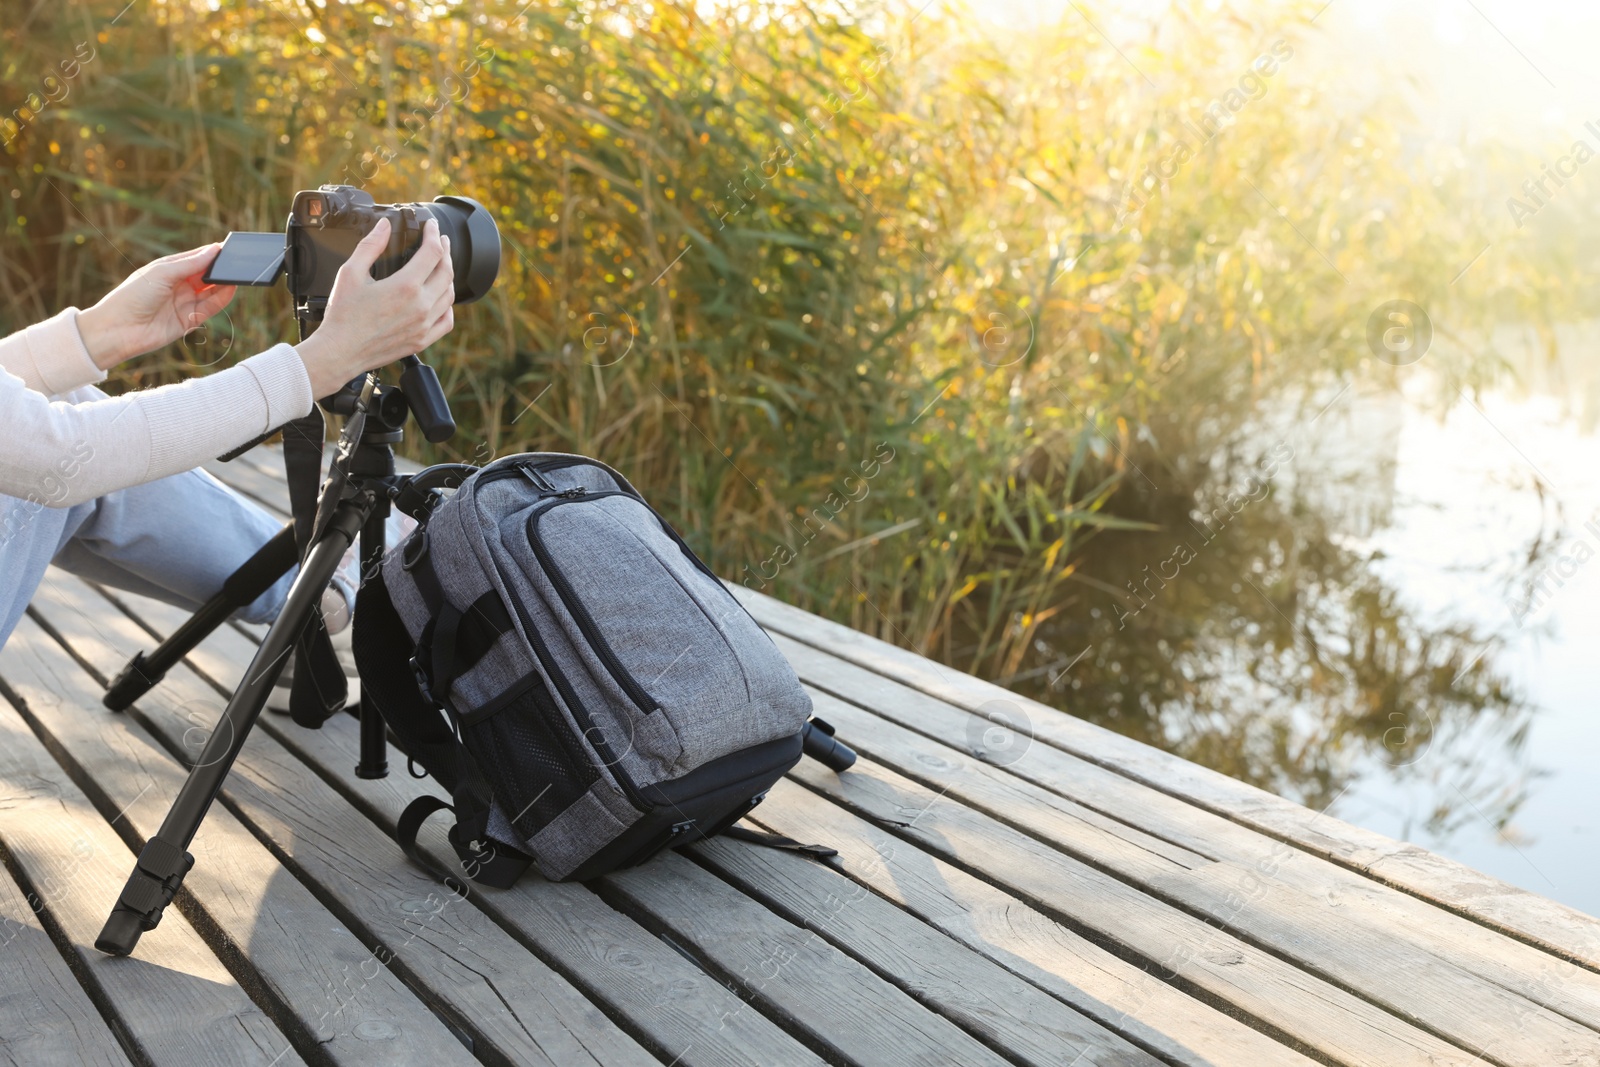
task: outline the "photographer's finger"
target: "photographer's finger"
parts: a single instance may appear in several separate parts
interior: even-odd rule
[[[148,279],[171,284],[192,278],[198,279],[210,265],[220,251],[221,243],[215,243],[163,257],[149,263],[141,272],[141,276]]]
[[[448,300],[437,301],[431,306],[423,320],[426,324],[422,334],[428,339],[421,343],[425,346],[442,335],[433,333],[441,321],[445,321],[451,314],[453,300]]]
[[[428,321],[432,321],[438,317],[446,306],[454,303],[455,295],[452,272],[448,268],[448,261],[445,261],[445,269],[442,275],[437,269],[422,288],[423,304],[429,308]]]
[[[418,249],[404,268],[397,272],[394,276],[416,284],[422,284],[431,274],[441,257],[441,244],[437,222],[433,219],[428,219],[424,225]]]
[[[203,321],[219,313],[230,304],[237,290],[234,286],[211,285],[205,287],[197,294],[196,303],[193,314],[199,321]]]
[[[442,254],[424,283],[424,290],[430,292],[438,290],[453,293],[454,283],[454,266],[450,251],[448,238],[441,238]]]
[[[371,267],[387,249],[390,232],[390,224],[387,218],[380,218],[373,228],[356,246],[340,271],[341,275],[348,271],[355,277],[362,280],[370,280]]]
[[[221,242],[215,242],[165,257],[156,262],[185,267],[190,271],[203,271],[220,253],[222,246]]]
[[[454,325],[453,318],[453,301],[446,309],[444,314],[436,320],[425,335],[423,343],[419,346],[419,350],[425,349],[452,331]]]

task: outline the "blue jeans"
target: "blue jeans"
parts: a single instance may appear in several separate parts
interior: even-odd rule
[[[0,496],[0,647],[8,639],[51,563],[93,581],[193,610],[219,591],[225,579],[280,529],[283,524],[203,471],[190,471],[103,496],[69,508],[52,508],[14,497]],[[293,576],[293,571],[234,617],[247,622],[270,622],[281,610]]]

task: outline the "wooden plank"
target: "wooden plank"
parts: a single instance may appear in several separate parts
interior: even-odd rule
[[[1406,920],[1427,920],[1428,905],[1379,891],[1352,875],[1336,885],[1351,894],[1340,903],[1354,906],[1339,919],[1368,938],[1379,929],[1398,935],[1398,941],[1375,941],[1370,945],[1404,956],[1409,965],[1444,974],[1445,994],[1400,977],[1386,976],[1389,1006],[1472,1047],[1483,1045],[1508,1062],[1529,1062],[1532,1055],[1571,1054],[1588,1063],[1593,1033],[1516,998],[1517,992],[1529,995],[1574,1019],[1591,1020],[1596,1004],[1590,975],[1575,968],[1544,968],[1518,945],[1496,945],[1494,936],[1480,927],[1457,921],[1462,940],[1456,946],[1422,928],[1407,932]],[[1241,916],[1239,881],[1256,877],[1238,864],[1274,854],[1255,840],[1229,863],[1206,863],[1215,847],[1193,826],[1154,827],[1131,811],[1107,811],[1024,790],[1020,793],[1050,815],[1045,828],[1029,824],[1030,831],[1077,850],[1149,889],[1231,923]],[[1364,994],[1360,945],[1346,945],[1334,927],[1324,925],[1321,941],[1334,950],[1344,972],[1334,974],[1351,990]],[[924,752],[902,743],[898,767],[927,782],[944,773],[967,784],[959,760],[945,768],[936,763],[947,758]],[[1295,920],[1306,920],[1303,899],[1275,897],[1275,947],[1303,943]],[[977,805],[993,814],[1009,811],[1020,795],[1013,784],[979,775],[978,787],[989,790]],[[1307,878],[1315,878],[1312,868],[1302,866],[1281,880],[1300,892],[1308,891]],[[1510,1038],[1494,1024],[1497,1013],[1518,1019]],[[1099,831],[1099,852],[1084,849],[1084,836],[1091,825]],[[1442,1014],[1444,1019],[1412,1014],[1418,1001]],[[1239,846],[1254,832],[1220,833],[1231,844]],[[855,691],[833,671],[831,684],[849,696]],[[1465,979],[1475,975],[1509,986],[1511,996],[1495,986]],[[1328,961],[1302,950],[1307,965],[1321,966]],[[1073,760],[1064,746],[1053,754]],[[1165,868],[1154,862],[1155,856],[1171,861]],[[1452,1026],[1470,1031],[1466,1037],[1452,1031]],[[962,796],[973,803],[971,790]]]
[[[681,943],[754,1002],[781,1016],[812,1045],[828,1049],[829,1058],[861,1067],[1004,1067],[1007,1061],[948,1020],[925,1007],[813,933],[788,922],[686,858],[669,852],[646,865],[606,876],[603,883],[675,941]]]
[[[39,899],[18,885],[9,871],[0,865],[0,1064],[35,1067],[131,1067],[112,1029],[80,985],[41,922],[31,902]]]
[[[750,1010],[721,983],[580,884],[545,882],[532,872],[512,891],[474,894],[475,903],[554,960],[618,1017],[625,1018],[669,1064],[745,1067],[752,1064],[818,1066],[822,1061],[758,1011]],[[359,745],[359,723],[341,715],[313,734],[304,734],[303,758],[358,791],[364,804],[370,802],[387,828],[413,797],[430,792],[430,784],[398,773],[378,782],[358,782],[352,772]],[[430,819],[418,839],[434,863],[447,869],[460,869],[445,839],[446,819]],[[391,764],[403,767],[404,758],[391,748]]]
[[[750,1064],[819,1064],[817,1057],[756,1011],[734,1011],[740,1003],[733,994],[658,939],[579,885],[546,883],[531,874],[511,892],[473,891],[468,898],[475,907],[449,909],[449,927],[434,938],[436,950],[462,957],[441,995],[452,993],[453,983],[487,985],[488,979],[461,970],[468,966],[484,973],[517,1009],[522,1025],[552,1043],[568,1032],[595,1043],[610,1025],[591,1004],[592,1019],[582,1020],[559,1004],[537,1003],[523,990],[518,970],[505,970],[475,941],[503,927],[539,954],[522,950],[520,968],[536,976],[550,962],[639,1040],[681,1066],[746,1067]],[[391,776],[377,781],[356,780],[353,771],[359,749],[359,722],[339,715],[314,732],[281,724],[263,716],[227,788],[262,831],[282,837],[285,852],[323,840],[339,862],[316,876],[321,884],[336,884],[351,860],[342,851],[375,830],[389,836],[404,805],[437,787],[404,774],[405,757],[390,747]],[[142,645],[141,630],[120,614],[93,627],[86,622],[98,599],[87,585],[54,570],[38,602],[49,618],[73,627],[71,642],[104,672]],[[177,737],[185,726],[161,702],[204,695],[197,677],[177,670],[140,705],[169,721],[167,728]],[[380,837],[381,850],[360,873],[361,881],[425,880],[388,837]],[[437,864],[454,869],[457,861],[444,839],[445,817],[430,820],[418,839]],[[268,786],[305,806],[279,812],[254,798],[249,786]],[[615,1049],[593,1058],[607,1066],[634,1062]],[[730,1014],[725,1025],[707,1032],[707,1020]],[[328,781],[335,782],[343,799],[327,798]],[[129,605],[144,612],[150,602],[130,596]],[[377,820],[362,827],[348,824],[362,814]],[[254,752],[272,752],[271,761],[253,762]],[[339,827],[328,827],[329,811],[338,812]],[[407,892],[410,898],[426,897],[427,888]],[[555,1057],[557,1064],[587,1062]],[[393,909],[393,892],[384,908]]]
[[[719,838],[692,848],[693,857],[800,928],[815,931],[835,947],[904,992],[959,1025],[1018,1064],[1043,1067],[1079,1062],[1108,1067],[1158,1067],[1161,1061],[946,934],[874,894],[833,867],[791,852]]]
[[[1280,842],[1278,852],[1250,865],[1221,861],[1192,872],[1175,868],[1161,858],[1124,846],[1120,839],[1076,817],[1076,806],[1037,786],[818,691],[816,712],[840,729],[860,751],[953,800],[1019,828],[1035,852],[1041,840],[1114,875],[1147,895],[1171,902],[1465,1049],[1493,1049],[1497,1059],[1516,1064],[1572,1063],[1600,1067],[1600,1034],[1462,969],[1409,940],[1359,922],[1334,901],[1278,877],[1296,864],[1296,850]],[[1327,867],[1325,861],[1299,855],[1302,863]],[[1001,860],[994,873],[1000,877],[1010,865]],[[1514,1031],[1507,1031],[1506,1019],[1521,1019]],[[1572,967],[1576,978],[1595,977]]]
[[[289,499],[284,471],[281,446],[258,447],[227,463],[214,460],[204,463],[201,467],[221,481],[287,520],[289,513]],[[421,469],[417,463],[397,458],[396,467],[401,473],[412,472]],[[325,451],[323,467],[324,472],[336,446],[330,443]]]
[[[1084,804],[1182,846],[1204,849],[1229,862],[1192,877],[1214,881],[1223,893],[1243,877],[1240,869],[1270,870],[1273,887],[1295,895],[1298,908],[1322,910],[1333,922],[1342,947],[1350,930],[1380,939],[1385,951],[1401,946],[1419,949],[1454,967],[1593,1028],[1600,1022],[1600,977],[1532,946],[1310,854],[1047,745],[1005,747],[1002,769],[1074,802],[1069,810],[1078,814]],[[920,735],[897,742],[898,750],[914,749],[916,762],[878,753],[902,771],[936,787],[943,766],[934,764],[934,778],[917,773],[929,751],[924,737],[964,751],[941,750],[941,759],[966,760],[968,752],[981,752],[985,720],[778,634],[780,648],[806,677],[826,680],[826,688]],[[977,805],[1004,818],[1018,801],[1004,791]],[[1164,871],[1148,873],[1154,887],[1166,893],[1174,888]],[[986,768],[973,777],[974,785],[998,772]],[[1306,924],[1296,920],[1296,935],[1310,932]],[[1030,792],[1031,802],[1054,804]],[[1185,875],[1177,874],[1178,890]]]
[[[840,850],[839,868],[852,879],[1039,988],[1180,1067],[1216,1067],[1220,1064],[1248,1064],[1254,1067],[1310,1067],[1312,1060],[1155,977],[1168,969],[1169,960],[1148,971],[1115,956],[1007,892],[881,830],[814,792],[788,780],[778,783],[752,817],[759,826],[800,839],[824,842]]]
[[[305,1028],[320,1052],[336,1063],[387,1065],[408,1054],[441,1065],[477,1063],[455,1036],[381,962],[224,807],[212,810],[190,848],[197,861],[183,885],[226,946],[243,954],[271,996]],[[103,799],[145,841],[157,831],[187,773],[134,719],[113,716],[98,703],[104,690],[32,620],[24,618],[0,654],[0,674],[23,702],[34,729],[49,737],[56,750],[76,764],[75,779],[91,782]],[[190,705],[191,723],[212,724],[220,701],[206,700],[204,709]]]
[[[763,625],[969,711],[980,711],[988,701],[1005,700],[1028,715],[1035,741],[1049,744],[1383,882],[1592,969],[1600,969],[1600,919],[1507,884],[1414,845],[1400,842],[1327,816],[1319,817],[1298,804],[1006,690],[730,582],[730,586]]]
[[[372,995],[379,963],[392,969],[472,1037],[476,1047],[527,1064],[641,1066],[657,1062],[598,1008],[478,909],[459,906],[447,891],[405,860],[393,841],[311,769],[259,728],[252,734],[222,793],[233,814],[274,847],[373,948],[353,976],[340,975],[340,1002],[362,1004]],[[84,582],[52,569],[34,604],[80,655],[102,673],[126,657],[145,635],[120,612],[94,619],[95,604],[104,604]],[[214,723],[224,701],[185,669],[178,669],[136,705],[143,723],[171,747],[180,747],[195,728],[193,713],[202,708],[200,723]]]
[[[743,1010],[741,1001],[707,973],[581,885],[545,882],[532,872],[512,891],[474,894],[476,904],[551,958],[617,1017],[623,1018],[671,1064],[737,1067],[750,1064],[799,1065],[821,1064],[817,1057],[757,1011]],[[359,748],[359,724],[351,717],[340,715],[313,734],[303,734],[302,758],[330,775],[336,775],[374,809],[387,828],[412,798],[430,792],[430,784],[397,773],[377,782],[356,781],[352,771]],[[434,863],[447,869],[460,869],[445,839],[446,818],[429,820],[418,840]],[[403,766],[404,758],[390,748],[391,765]]]
[[[1006,889],[1055,918],[1123,954],[1177,973],[1180,987],[1292,1044],[1341,1063],[1428,1067],[1481,1063],[1475,1052],[1464,1051],[1275,956],[999,822],[875,762],[863,760],[843,776],[804,760],[793,776],[882,827]]]
[[[145,938],[136,957],[112,958],[92,947],[136,857],[46,751],[8,700],[0,700],[0,844],[43,902],[43,908],[72,946],[75,969],[123,1024],[128,1044],[151,1063],[226,1066],[304,1063],[280,1029],[257,1007],[176,907],[168,910],[155,935]]]

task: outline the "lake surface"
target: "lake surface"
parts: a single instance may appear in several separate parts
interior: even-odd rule
[[[1557,357],[1531,331],[1503,330],[1494,343],[1510,366],[1494,381],[1471,393],[1449,383],[1460,358],[1439,345],[1415,366],[1377,365],[1313,389],[1303,403],[1267,402],[1206,456],[1139,458],[1115,509],[1158,526],[1150,533],[1098,535],[1082,550],[1083,592],[1041,635],[1028,668],[1002,681],[1032,696],[1362,826],[1421,845],[1519,886],[1600,916],[1600,773],[1600,389],[1600,328],[1592,324],[1557,331]]]
[[[1483,654],[1527,706],[1511,723],[1485,723],[1436,737],[1403,768],[1365,765],[1331,811],[1352,822],[1423,845],[1517,885],[1600,916],[1600,821],[1600,562],[1600,440],[1595,436],[1598,386],[1594,355],[1600,335],[1592,328],[1560,331],[1561,359],[1548,360],[1524,345],[1515,363],[1516,381],[1489,390],[1475,402],[1458,396],[1439,417],[1437,380],[1425,370],[1406,381],[1405,397],[1359,401],[1393,411],[1394,433],[1384,444],[1392,482],[1381,492],[1392,504],[1364,538],[1377,558],[1372,565],[1435,626],[1467,620],[1495,638]]]

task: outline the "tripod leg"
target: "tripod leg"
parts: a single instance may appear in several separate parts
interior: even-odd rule
[[[221,590],[149,654],[139,652],[112,681],[103,699],[103,705],[113,711],[124,710],[160,682],[168,671],[237,610],[255,601],[295,565],[297,554],[292,522],[283,528],[225,581]]]
[[[194,861],[186,851],[264,707],[271,685],[373,504],[371,492],[341,504],[291,586],[285,609],[274,621],[157,833],[147,841],[123,890],[96,942],[97,949],[112,955],[130,955],[143,931],[154,929]],[[287,542],[293,551],[292,533]]]
[[[385,721],[369,696],[367,687],[362,685],[360,704],[360,758],[354,772],[360,779],[379,779],[387,776],[387,746]],[[360,535],[360,554],[363,579],[380,565],[386,546],[386,526],[390,508],[389,498],[383,497],[378,502],[362,527]]]

